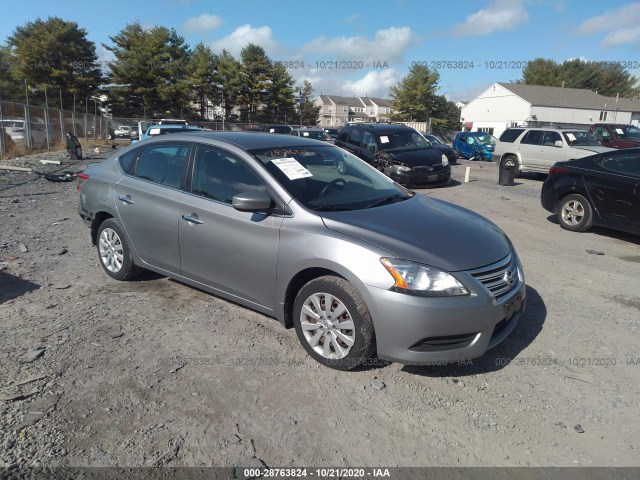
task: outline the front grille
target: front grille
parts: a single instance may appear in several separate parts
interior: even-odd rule
[[[442,169],[442,164],[434,164],[436,165],[424,166],[420,166],[412,167],[414,171],[420,172],[424,172],[429,173],[434,172],[434,173],[441,169]]]
[[[489,289],[496,299],[499,300],[511,292],[519,283],[519,277],[516,258],[515,255],[510,254],[496,263],[467,272],[482,283],[485,287]]]

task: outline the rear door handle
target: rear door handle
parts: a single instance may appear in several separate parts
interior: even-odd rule
[[[122,195],[118,197],[120,201],[121,201],[127,204],[135,204],[130,195]]]
[[[182,219],[190,223],[198,225],[204,223],[203,221],[198,218],[196,214],[192,214],[190,215],[182,215]]]

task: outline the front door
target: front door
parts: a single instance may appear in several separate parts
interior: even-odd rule
[[[279,230],[284,218],[266,213],[241,212],[232,207],[233,195],[253,190],[265,190],[265,184],[259,175],[241,158],[225,150],[210,146],[198,145],[195,152],[191,184],[184,196],[180,206],[179,225],[182,275],[192,280],[271,309],[275,308],[276,270],[279,241]]]

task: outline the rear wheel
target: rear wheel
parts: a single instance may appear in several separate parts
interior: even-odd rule
[[[375,337],[373,323],[369,312],[362,298],[353,285],[344,279],[332,276],[325,276],[313,280],[306,284],[297,295],[294,305],[293,316],[295,328],[300,342],[309,355],[322,365],[339,370],[348,370],[357,366],[375,354]]]
[[[123,281],[131,279],[140,274],[141,269],[135,265],[132,259],[129,245],[121,225],[114,218],[110,218],[101,223],[97,233],[97,248],[101,264],[106,273],[114,279]]]
[[[572,194],[565,197],[558,203],[557,215],[561,228],[571,231],[580,232],[588,230],[592,224],[592,209],[587,199],[579,194]]]

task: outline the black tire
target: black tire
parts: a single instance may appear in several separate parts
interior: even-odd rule
[[[338,370],[351,370],[373,356],[376,350],[375,334],[372,319],[364,301],[355,287],[344,279],[332,276],[325,276],[314,279],[301,288],[296,297],[293,310],[293,321],[299,340],[303,347],[312,358],[324,366]],[[329,317],[330,328],[320,326],[314,330],[304,329],[301,317],[305,303],[309,303],[312,296],[324,296],[328,294],[335,298],[330,311],[337,311],[341,304],[347,309],[336,318]],[[327,338],[332,338],[329,342],[329,356],[325,356],[314,349],[304,333],[309,331],[309,336],[313,337],[312,331],[320,335],[321,331],[328,331],[318,339],[317,348],[323,350],[326,346]],[[347,345],[341,338],[336,336],[335,331],[345,337],[352,338],[353,342],[345,356],[340,356],[338,349]],[[336,329],[334,325],[339,325],[338,318],[342,322],[353,321],[353,329]],[[309,324],[319,324],[317,320]]]
[[[142,269],[134,264],[131,256],[129,244],[123,229],[117,220],[110,218],[102,222],[97,233],[97,249],[100,262],[103,268],[108,275],[116,280],[125,281],[134,278],[140,274]],[[122,260],[118,262],[116,256],[117,252]]]
[[[588,200],[583,196],[579,194],[570,194],[559,201],[556,207],[557,218],[560,225],[563,229],[575,232],[583,232],[588,230],[592,225],[593,215],[591,206]]]

